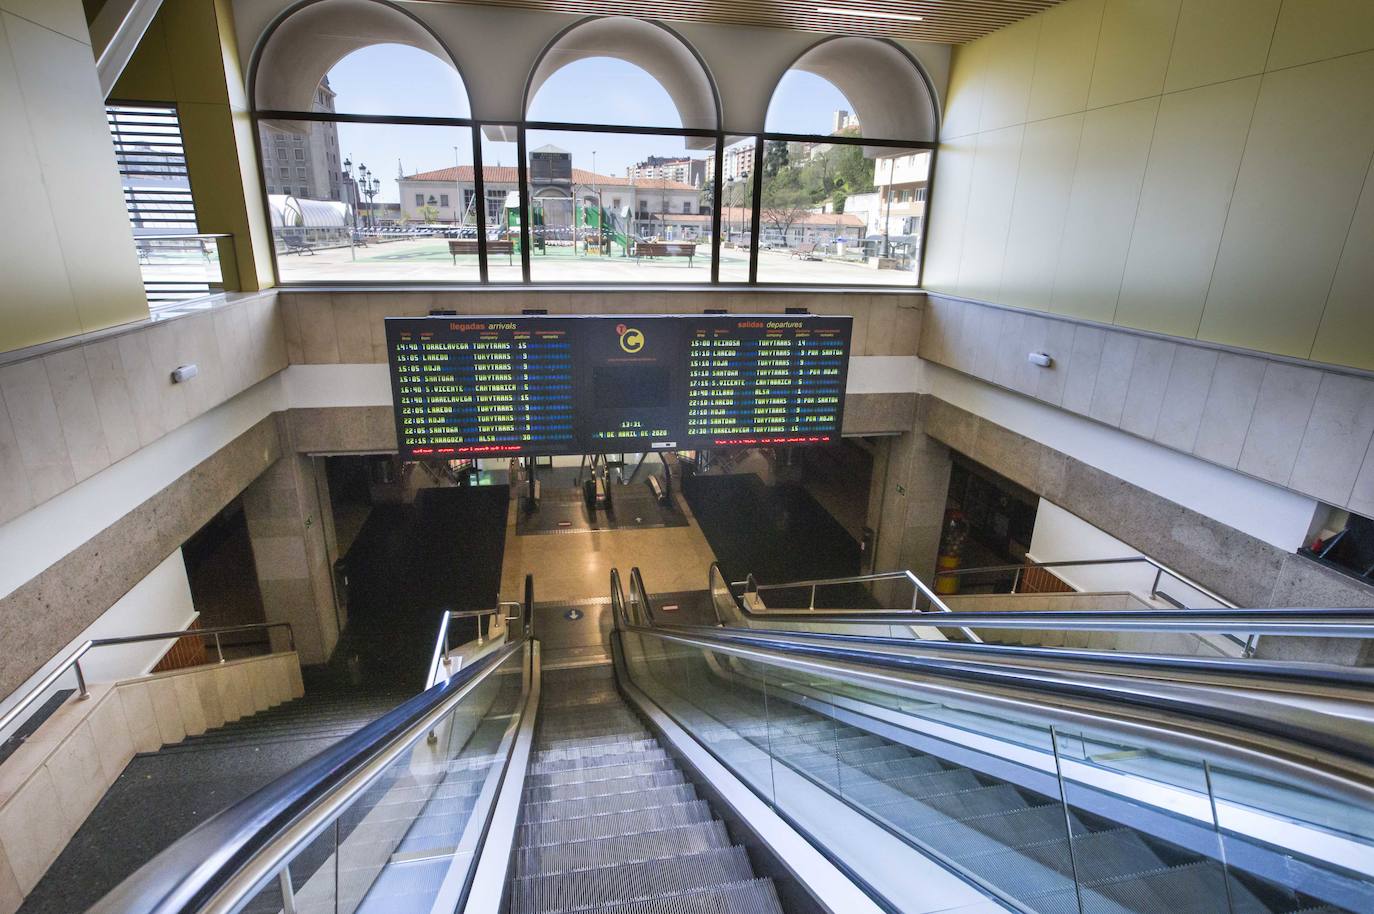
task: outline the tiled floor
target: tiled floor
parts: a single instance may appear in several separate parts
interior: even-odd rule
[[[516,504],[512,502],[508,519],[501,587],[502,600],[521,600],[525,573],[535,574],[535,597],[539,603],[607,597],[610,569],[615,566],[626,576],[632,566],[638,566],[651,592],[694,590],[707,587],[708,569],[715,556],[683,500],[678,496],[678,504],[689,516],[687,527],[521,536],[515,533]]]

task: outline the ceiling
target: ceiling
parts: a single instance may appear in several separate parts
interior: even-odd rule
[[[620,15],[660,20],[783,28],[831,34],[872,36],[956,44],[977,38],[1057,4],[1061,0],[429,0],[433,2],[464,3],[550,11],[579,15]],[[884,15],[921,16],[923,21],[845,15],[841,10],[865,11]]]

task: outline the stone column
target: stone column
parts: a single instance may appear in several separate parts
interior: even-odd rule
[[[302,664],[318,664],[328,660],[339,638],[341,623],[336,611],[327,532],[330,508],[317,485],[315,460],[292,452],[276,461],[244,491],[243,502],[267,621],[288,621],[292,625]],[[274,636],[274,648],[284,645],[279,636]]]
[[[925,434],[919,419],[916,428],[897,437],[882,439],[879,456],[875,457],[869,517],[877,532],[878,544],[874,567],[876,571],[911,570],[926,583],[933,585],[936,560],[948,490],[951,461],[949,448]]]

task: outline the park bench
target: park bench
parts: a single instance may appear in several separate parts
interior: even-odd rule
[[[447,246],[455,264],[457,255],[476,255],[479,251],[477,239],[450,239]],[[486,243],[486,249],[489,255],[503,253],[508,254],[508,263],[513,264],[513,255],[515,247],[514,240],[505,240],[489,239]]]
[[[287,253],[309,254],[314,255],[315,251],[306,243],[298,239],[287,236],[283,240]]]
[[[688,258],[690,268],[695,255],[696,243],[668,242],[637,242],[634,249],[634,255],[637,263],[643,257],[684,257]]]
[[[792,250],[791,257],[802,260],[811,260],[818,259],[813,256],[817,246],[816,242],[805,242],[800,244]]]

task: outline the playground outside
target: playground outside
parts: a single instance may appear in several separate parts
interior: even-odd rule
[[[451,256],[444,238],[416,238],[361,246],[315,249],[313,253],[277,253],[280,278],[287,282],[340,281],[423,281],[435,282],[476,281],[479,275],[476,255]],[[542,251],[535,247],[531,255],[531,279],[537,282],[678,283],[706,283],[710,281],[710,244],[702,242],[690,264],[686,257],[634,258],[617,253],[609,255],[588,254],[569,245],[549,245]],[[759,276],[762,281],[807,284],[854,284],[915,285],[913,272],[873,269],[860,263],[796,259],[785,251],[760,251]],[[724,246],[721,252],[721,281],[747,282],[748,251]],[[521,282],[520,256],[494,253],[489,254],[489,279],[494,282]]]

